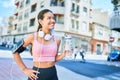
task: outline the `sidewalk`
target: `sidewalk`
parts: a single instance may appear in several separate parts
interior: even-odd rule
[[[27,78],[24,73],[20,70],[20,67],[19,69],[17,65],[14,61],[14,60],[7,58],[2,58],[4,59],[0,59],[0,65],[1,63],[0,72],[1,70],[0,75],[0,80],[27,80]],[[57,71],[58,76],[59,80],[77,80],[81,79],[86,80],[93,80],[85,76],[78,74],[75,73],[63,67],[56,65]],[[30,60],[24,60],[24,62],[27,66],[32,67],[32,61]]]
[[[13,59],[12,52],[8,50],[0,50],[0,63],[2,67],[0,67],[1,72],[0,73],[1,77],[0,75],[0,80],[27,80],[27,78],[23,72],[19,69],[17,65],[14,61]],[[67,80],[65,79],[70,80],[77,80],[81,79],[86,80],[93,80],[85,76],[78,74],[67,69],[61,66],[57,65],[56,66],[59,79],[60,80]],[[28,60],[33,58],[32,57],[29,53],[30,52],[24,52],[21,54],[22,58],[26,58],[24,59],[24,63],[28,66],[31,66],[32,68],[32,60]],[[4,77],[1,76],[4,75]],[[8,63],[3,63],[6,62]],[[14,73],[13,71],[14,69]]]
[[[8,50],[0,50],[0,65],[1,63],[0,71],[1,69],[0,76],[0,80],[27,80],[27,78],[23,72],[19,69],[17,65],[14,61],[13,59],[12,52]],[[76,73],[69,70],[68,69],[58,65],[56,65],[58,75],[59,79],[60,80],[81,80],[79,79],[86,80],[92,80],[92,79],[86,76],[79,74]],[[28,66],[32,67],[32,57],[29,52],[26,51],[21,54],[22,58],[26,58],[24,60],[24,63]],[[90,62],[90,61],[93,62],[95,60],[106,60],[106,56],[102,55],[103,56],[97,55],[85,55],[86,60]],[[77,58],[78,59],[82,58],[78,55]]]

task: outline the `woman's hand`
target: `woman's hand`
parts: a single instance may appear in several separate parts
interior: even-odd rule
[[[37,78],[37,75],[34,74],[39,74],[39,72],[31,69],[32,68],[26,68],[22,71],[32,80],[37,80],[38,76]]]

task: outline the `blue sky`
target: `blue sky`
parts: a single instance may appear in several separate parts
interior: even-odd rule
[[[15,8],[14,1],[16,0],[0,0],[0,24],[2,19],[2,18],[7,17],[11,15],[13,15]],[[104,11],[107,11],[112,12],[113,6],[111,3],[111,0],[92,0],[93,6],[93,8],[100,8]]]
[[[0,0],[0,24],[2,19],[2,18],[7,17],[13,14],[13,13],[15,9],[14,1],[16,0]]]
[[[93,6],[93,8],[100,8],[104,11],[109,11],[107,12],[111,13],[113,9],[113,3],[112,5],[111,0],[92,0]]]

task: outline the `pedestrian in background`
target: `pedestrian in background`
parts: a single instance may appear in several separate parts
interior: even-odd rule
[[[82,62],[85,62],[84,53],[85,55],[85,49],[84,48],[80,48],[80,52],[79,52],[82,58]]]
[[[78,47],[79,46],[75,46],[74,51],[73,49],[74,61],[76,61],[76,57],[79,52]]]
[[[59,47],[61,40],[55,36],[54,36],[52,32],[54,28],[55,23],[54,16],[53,12],[52,11],[48,9],[43,9],[45,10],[40,11],[38,15],[38,22],[39,24],[37,32],[34,33],[29,35],[25,38],[23,40],[23,44],[14,51],[13,55],[16,62],[24,73],[29,77],[28,80],[58,80],[57,71],[56,72],[55,62],[59,61],[65,57],[66,53],[66,52],[63,48],[63,53],[59,55],[58,54]],[[32,69],[27,67],[24,63],[20,55],[20,53],[22,53],[28,45],[31,45],[31,51],[33,58],[33,67]]]

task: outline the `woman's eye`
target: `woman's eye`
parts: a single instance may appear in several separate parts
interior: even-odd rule
[[[55,21],[55,18],[53,17],[48,17],[49,21],[50,19],[54,19]]]
[[[51,19],[51,17],[48,17],[48,19]]]

